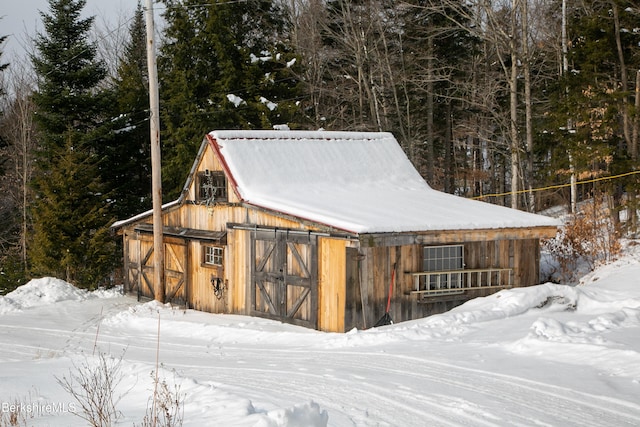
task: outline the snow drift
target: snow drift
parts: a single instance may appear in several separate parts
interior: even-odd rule
[[[213,315],[151,302],[141,303],[116,291],[85,292],[57,279],[46,278],[35,280],[0,299],[0,334],[5,345],[0,347],[0,404],[16,401],[71,405],[73,400],[62,392],[56,381],[81,361],[94,362],[100,352],[123,357],[119,426],[141,422],[152,388],[158,346],[161,379],[179,387],[184,403],[184,426],[276,426],[483,425],[494,426],[527,425],[602,426],[640,425],[640,341],[640,285],[640,246],[628,245],[624,257],[584,277],[578,287],[550,284],[507,290],[468,302],[450,312],[419,320],[345,334],[323,333],[265,319],[233,315]],[[72,411],[30,413],[29,425],[85,425]]]

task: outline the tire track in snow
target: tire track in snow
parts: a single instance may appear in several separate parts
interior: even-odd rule
[[[220,373],[226,371],[232,372],[223,381],[234,385],[239,379],[257,388],[254,377],[263,371],[265,397],[273,398],[273,389],[288,388],[297,393],[304,391],[308,398],[339,411],[343,402],[354,402],[352,382],[341,379],[327,379],[317,375],[293,370],[276,370],[267,365],[280,365],[285,360],[291,364],[302,364],[311,353],[326,366],[339,366],[358,373],[356,376],[367,379],[358,384],[357,392],[383,401],[397,413],[414,413],[417,418],[429,419],[432,423],[444,425],[469,425],[468,421],[450,420],[452,413],[471,413],[474,418],[472,424],[477,425],[483,415],[487,424],[492,426],[491,413],[498,413],[503,419],[495,425],[508,421],[510,425],[556,424],[599,427],[603,425],[640,425],[640,407],[630,402],[604,396],[598,396],[553,385],[441,362],[425,358],[385,353],[370,353],[339,351],[286,349],[261,349],[259,355],[248,353],[256,351],[254,347],[247,349],[237,344],[233,347],[223,344],[216,349],[198,339],[190,341],[188,348],[184,343],[161,342],[161,354],[168,357],[167,364],[176,368],[193,369],[192,376],[199,377],[204,369],[216,371],[209,377],[214,381],[221,381]],[[137,337],[135,343],[121,343],[130,350],[147,350],[156,344],[156,337]],[[376,385],[367,383],[380,374],[394,378],[392,384]],[[123,337],[102,334],[99,342],[113,345]],[[208,367],[195,365],[204,357],[212,358],[220,365]],[[518,413],[538,413],[536,420],[525,418]],[[310,382],[322,384],[322,387],[309,389],[304,385]],[[337,389],[347,390],[337,399],[331,395]],[[436,394],[427,392],[429,383],[440,392]],[[237,367],[238,360],[248,360],[244,366]],[[389,417],[389,425],[394,425],[397,418]],[[442,394],[443,385],[449,392],[449,397]],[[260,365],[260,369],[249,369],[252,364]],[[335,390],[330,393],[318,393],[324,389]],[[194,364],[181,363],[192,358]],[[251,372],[253,376],[245,377],[244,372]],[[428,411],[415,409],[429,407]],[[276,385],[273,378],[280,378]],[[473,396],[468,398],[455,396]]]
[[[253,395],[256,403],[269,402],[279,407],[301,403],[302,399],[313,400],[329,412],[329,425],[415,425],[446,426],[479,425],[492,426],[517,425],[610,426],[640,425],[640,406],[630,401],[592,394],[513,376],[470,368],[429,358],[389,352],[363,352],[361,347],[354,347],[352,351],[294,347],[289,346],[257,348],[254,343],[219,343],[207,337],[161,340],[161,360],[167,367],[184,370],[184,376],[217,383],[239,396]],[[14,329],[19,336],[36,335],[41,337],[42,346],[22,346],[37,351],[90,351],[93,347],[98,325],[102,316],[95,314],[78,322],[72,331],[55,328],[55,319],[50,327],[3,325]],[[132,341],[124,330],[111,330],[107,327],[99,331],[98,344],[112,348],[119,346],[128,349],[125,358],[129,361],[149,362],[149,354],[154,354],[158,338],[151,334],[144,336],[135,333]],[[54,345],[57,340],[67,340],[63,346]],[[373,421],[369,421],[368,414],[376,412]],[[119,307],[110,307],[108,311],[117,312]],[[11,353],[23,354],[17,347]]]
[[[323,367],[340,366],[340,370],[357,372],[357,377],[367,379],[354,387],[353,381],[339,378],[326,378],[321,375],[306,372],[269,368],[269,364],[276,365],[286,360],[289,365],[304,364],[310,353],[300,353],[296,362],[296,352],[265,350],[259,356],[260,369],[246,366],[227,366],[228,360],[216,367],[215,381],[227,380],[232,385],[241,379],[255,387],[256,375],[265,379],[263,387],[266,391],[285,388],[299,392],[302,388],[309,397],[322,405],[353,401],[355,392],[385,400],[387,406],[398,414],[409,412],[444,425],[452,424],[478,425],[481,421],[489,425],[526,425],[541,424],[587,426],[599,427],[603,425],[640,425],[640,407],[630,402],[612,398],[594,395],[540,382],[401,355],[321,352],[314,353],[315,357],[323,359]],[[471,424],[460,419],[451,419],[453,413],[470,413],[474,418]],[[326,393],[320,393],[323,389],[346,390],[337,401]],[[309,382],[322,386],[309,388],[300,385]],[[393,378],[391,383],[375,378],[380,376]],[[376,363],[377,358],[387,359],[386,363]],[[179,364],[183,368],[190,368],[189,364]],[[536,419],[529,419],[532,413],[537,414]],[[237,356],[248,360],[248,354]],[[430,385],[437,393],[428,392]],[[429,411],[416,410],[427,406]],[[434,417],[434,413],[441,414],[442,418]],[[390,418],[390,425],[394,425],[393,419],[403,418]],[[274,384],[274,378],[279,378],[278,384]],[[268,363],[265,358],[274,358]],[[500,413],[500,418],[492,415]]]
[[[289,398],[293,404],[299,404],[302,395],[320,404],[322,408],[334,413],[341,412],[339,419],[357,417],[356,426],[366,422],[366,415],[357,416],[344,411],[344,404],[357,407],[358,402],[385,401],[384,405],[391,414],[377,414],[376,419],[387,419],[388,426],[403,425],[420,425],[426,420],[430,420],[429,425],[438,426],[479,425],[477,417],[461,416],[462,421],[452,421],[450,411],[430,402],[413,401],[404,397],[409,403],[400,402],[397,398],[389,397],[388,387],[361,383],[356,390],[352,389],[353,379],[336,378],[332,375],[268,368],[249,368],[253,361],[238,366],[238,361],[250,356],[261,360],[262,351],[258,354],[249,354],[245,348],[226,348],[212,349],[209,343],[203,346],[191,341],[189,345],[170,342],[161,342],[161,358],[168,367],[182,371],[181,376],[199,378],[201,382],[204,375],[208,374],[209,380],[224,384],[226,389],[240,382],[250,384],[249,389],[263,389],[261,400],[273,400],[274,389],[291,390]],[[127,361],[147,362],[149,350],[156,347],[156,337],[136,337],[136,342],[128,342],[125,337],[108,334],[100,334],[99,344],[120,345],[127,350]],[[269,349],[264,352],[276,357],[271,364],[278,365],[290,357],[289,351]],[[208,357],[215,362],[210,366],[202,366],[199,362]],[[241,397],[247,394],[247,388],[239,388],[235,393]],[[365,406],[363,410],[354,408],[355,412],[365,414],[372,411]],[[293,350],[293,354],[298,354],[307,358],[310,353]],[[136,358],[136,351],[141,351],[147,357]],[[193,364],[175,362],[179,360],[184,361],[192,358]],[[274,383],[274,378],[287,380]],[[430,407],[429,411],[419,408]],[[329,390],[319,394],[319,390]],[[381,425],[377,421],[372,425]],[[256,382],[258,376],[262,381]],[[354,391],[358,396],[355,400]]]
[[[218,366],[215,376],[215,382],[220,387],[223,383],[225,388],[239,395],[245,395],[248,388],[254,392],[253,400],[270,401],[276,395],[284,395],[294,403],[299,403],[303,399],[312,400],[319,404],[321,408],[328,411],[330,426],[343,425],[344,420],[349,420],[351,425],[360,426],[370,425],[407,426],[427,425],[432,426],[496,426],[497,424],[479,419],[476,414],[459,413],[453,416],[451,410],[433,402],[417,400],[414,396],[402,396],[401,400],[389,392],[389,387],[363,382],[354,387],[354,378],[330,378],[325,374],[258,368],[236,367],[222,367]],[[182,369],[187,376],[192,369],[202,375],[202,367],[174,364],[173,367]],[[374,423],[367,422],[368,414],[375,411]],[[367,407],[367,402],[376,402],[376,408]],[[250,385],[246,387],[232,386],[242,382]],[[262,390],[259,395],[255,395],[255,390]],[[280,379],[276,384],[274,378]],[[280,402],[284,396],[279,396]]]
[[[583,409],[592,409],[603,414],[603,420],[613,420],[617,419],[630,425],[640,425],[640,405],[635,403],[607,396],[595,395],[569,388],[499,373],[485,371],[478,369],[457,366],[437,361],[430,361],[432,366],[436,365],[442,368],[436,370],[439,376],[443,372],[450,372],[453,367],[463,375],[459,377],[465,379],[475,375],[475,384],[482,384],[483,388],[488,392],[505,385],[510,389],[516,389],[516,394],[506,395],[514,400],[513,396],[528,396],[526,400],[518,400],[529,408],[532,402],[529,396],[534,395],[546,396],[548,402],[567,402],[579,408],[579,414],[583,413]],[[400,354],[399,359],[416,360],[408,356]],[[542,406],[541,411],[548,412],[548,406]],[[567,408],[563,405],[557,405],[561,411]],[[618,423],[614,421],[614,425],[623,425]],[[603,425],[599,422],[593,425]],[[530,393],[521,393],[525,390]],[[585,422],[591,419],[586,418]]]
[[[376,365],[372,371],[385,372],[397,379],[411,372],[411,376],[457,388],[478,395],[482,395],[501,403],[497,408],[503,413],[509,413],[513,418],[509,419],[510,424],[520,417],[523,425],[532,425],[532,420],[522,418],[512,407],[526,408],[526,413],[539,412],[542,423],[557,424],[559,420],[563,420],[562,425],[568,425],[600,427],[604,425],[620,426],[625,425],[635,426],[640,425],[640,406],[634,403],[605,396],[598,396],[562,387],[512,376],[479,370],[446,363],[403,355],[392,355],[385,353],[371,353],[367,361]],[[380,358],[393,358],[393,362],[375,363]]]

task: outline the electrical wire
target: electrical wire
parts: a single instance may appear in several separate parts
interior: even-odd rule
[[[490,197],[499,197],[511,195],[516,194],[525,194],[529,193],[562,188],[568,187],[572,185],[571,183],[560,184],[537,188],[531,189],[521,190],[513,192],[508,192],[488,194],[479,196],[471,197],[471,199],[477,200]],[[576,182],[576,185],[592,183],[601,181],[617,179],[633,175],[640,174],[640,171],[632,171],[616,175],[596,178],[588,180],[580,181]]]

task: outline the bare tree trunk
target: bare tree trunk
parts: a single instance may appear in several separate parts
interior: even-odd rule
[[[613,11],[615,35],[617,51],[620,69],[620,90],[624,95],[622,99],[623,105],[622,113],[623,125],[623,133],[627,147],[631,147],[630,112],[629,99],[627,95],[628,87],[628,74],[620,36],[621,31],[620,24],[618,7],[615,1],[611,1],[611,7]]]
[[[638,148],[640,132],[640,69],[636,71],[635,94],[635,113],[633,123],[633,129],[632,140],[630,148],[630,155],[634,163],[638,161]]]
[[[410,100],[408,84],[407,83],[409,79],[405,66],[405,59],[403,41],[403,37],[401,33],[398,36],[399,46],[400,46],[402,81],[403,96],[405,105],[404,115],[406,122],[404,126],[407,130],[407,137],[409,148],[408,153],[413,164],[420,170],[422,169],[422,159],[419,160],[417,154],[417,145],[416,134],[413,130],[412,109]]]
[[[4,123],[2,127],[2,133],[7,145],[6,155],[12,168],[12,178],[7,182],[11,183],[9,187],[2,190],[5,194],[2,196],[11,198],[15,207],[20,210],[20,221],[17,241],[10,243],[19,251],[21,264],[26,278],[28,271],[28,247],[27,243],[31,222],[29,214],[30,202],[30,183],[33,171],[33,158],[35,154],[35,142],[33,118],[34,110],[32,99],[32,85],[29,81],[30,77],[27,71],[14,69],[10,76],[12,88],[12,98],[5,109]]]
[[[637,70],[636,74],[635,91],[635,101],[634,105],[635,109],[633,124],[632,140],[630,148],[630,155],[635,168],[637,167],[638,155],[638,141],[640,133],[640,70]],[[634,232],[638,230],[638,216],[637,212],[638,208],[638,196],[636,187],[632,187],[629,191],[628,195],[629,199],[629,219],[630,227]]]
[[[517,55],[516,30],[516,12],[518,4],[518,0],[512,0],[511,31],[510,43],[509,44],[511,59],[511,73],[509,81],[510,99],[510,136],[511,140],[510,144],[511,164],[511,207],[518,210],[518,190],[519,168],[519,149],[518,136],[517,113],[517,77],[518,73],[517,68],[517,63],[518,59]]]
[[[568,156],[570,176],[570,197],[569,208],[571,214],[577,214],[577,178],[574,160],[570,149],[567,154]]]
[[[562,48],[562,73],[565,77],[568,72],[568,48],[567,25],[567,0],[562,0]],[[573,157],[571,151],[568,151],[567,155],[568,155],[570,174],[570,213],[575,214],[577,213],[577,181]],[[572,130],[572,123],[570,117],[567,120],[567,131]],[[566,89],[566,95],[568,95],[568,89]]]
[[[332,87],[335,103],[343,110],[334,112],[333,117],[345,112],[350,116],[337,125],[346,130],[380,129],[385,121],[383,98],[385,88],[384,63],[380,49],[380,36],[374,32],[383,25],[375,21],[381,19],[380,12],[372,2],[370,9],[347,1],[341,1],[338,7],[322,26],[326,36],[333,41],[334,45],[321,52],[322,57],[328,58],[328,64],[335,65],[325,77],[333,80]]]
[[[525,178],[525,185],[529,192],[529,196],[527,202],[529,212],[535,211],[535,198],[533,190],[534,172],[533,134],[532,119],[531,71],[530,70],[529,41],[528,0],[522,0],[522,49],[523,63],[525,114],[525,123],[527,158],[527,164]]]
[[[452,107],[449,101],[446,106],[446,125],[444,143],[445,151],[444,155],[445,159],[444,184],[444,191],[448,193],[454,193],[455,189],[455,178],[454,155],[454,151],[452,133],[452,129],[453,125],[452,120]]]
[[[632,144],[631,129],[630,110],[629,99],[627,94],[628,90],[628,76],[626,64],[620,36],[621,31],[620,24],[618,7],[615,1],[611,1],[611,7],[613,11],[616,45],[620,69],[620,88],[623,94],[622,101],[622,119],[623,133],[627,148],[630,153]],[[614,189],[614,199],[615,205],[611,211],[612,220],[616,228],[620,226],[619,207],[621,203],[623,188]]]
[[[433,45],[434,41],[432,36],[430,36],[427,41],[427,88],[426,99],[427,115],[426,119],[427,149],[427,180],[432,185],[434,184],[435,150],[434,110],[434,79],[433,75],[434,63],[434,58]]]
[[[328,60],[327,55],[323,51],[321,29],[325,24],[326,18],[326,10],[320,0],[291,0],[292,6],[292,19],[295,23],[292,35],[297,51],[305,58],[307,65],[304,69],[304,74],[298,78],[307,85],[306,92],[308,96],[312,114],[310,118],[315,128],[326,127],[324,110],[326,86],[323,84]]]
[[[384,28],[380,28],[381,37],[384,51],[384,59],[389,82],[389,88],[391,91],[393,98],[395,113],[402,140],[410,145],[406,147],[408,153],[412,154],[413,150],[411,146],[411,128],[405,124],[403,117],[403,112],[400,103],[397,86],[396,78],[396,73],[394,73],[391,62],[391,55]],[[414,156],[410,155],[411,162],[415,162]],[[400,51],[399,55],[403,55],[402,49]]]
[[[20,139],[18,142],[20,148],[21,164],[21,173],[17,174],[21,177],[21,191],[22,201],[21,205],[22,227],[20,242],[21,250],[21,259],[25,274],[26,276],[29,268],[28,262],[27,238],[29,231],[30,222],[28,213],[29,209],[29,185],[32,174],[32,159],[34,155],[33,150],[34,143],[33,133],[34,129],[33,124],[33,113],[35,108],[31,100],[31,96],[25,97],[19,106],[19,113],[21,118],[20,131]]]

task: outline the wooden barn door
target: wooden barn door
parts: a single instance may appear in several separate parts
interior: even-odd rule
[[[125,292],[140,295],[141,274],[142,272],[141,263],[141,248],[142,242],[135,234],[129,234],[125,237],[124,244],[125,281]]]
[[[251,275],[250,290],[252,315],[271,318],[285,322],[313,328],[317,328],[317,306],[318,302],[317,275],[317,236],[294,234],[283,231],[257,231],[252,233],[251,256]]]
[[[155,295],[154,290],[154,277],[153,244],[153,240],[141,239],[139,249],[139,261],[140,259],[138,277],[137,292],[138,300],[142,297],[154,299]]]
[[[186,273],[188,249],[187,243],[184,239],[168,238],[165,237],[164,243],[165,259],[165,302],[181,305],[186,305]]]
[[[127,258],[128,265],[127,272],[127,291],[137,294],[138,298],[144,298],[155,299],[154,253],[153,240],[142,238],[138,240],[129,239]],[[188,251],[186,242],[182,239],[165,239],[164,249],[165,253],[165,301],[177,304],[186,304],[186,272]]]

